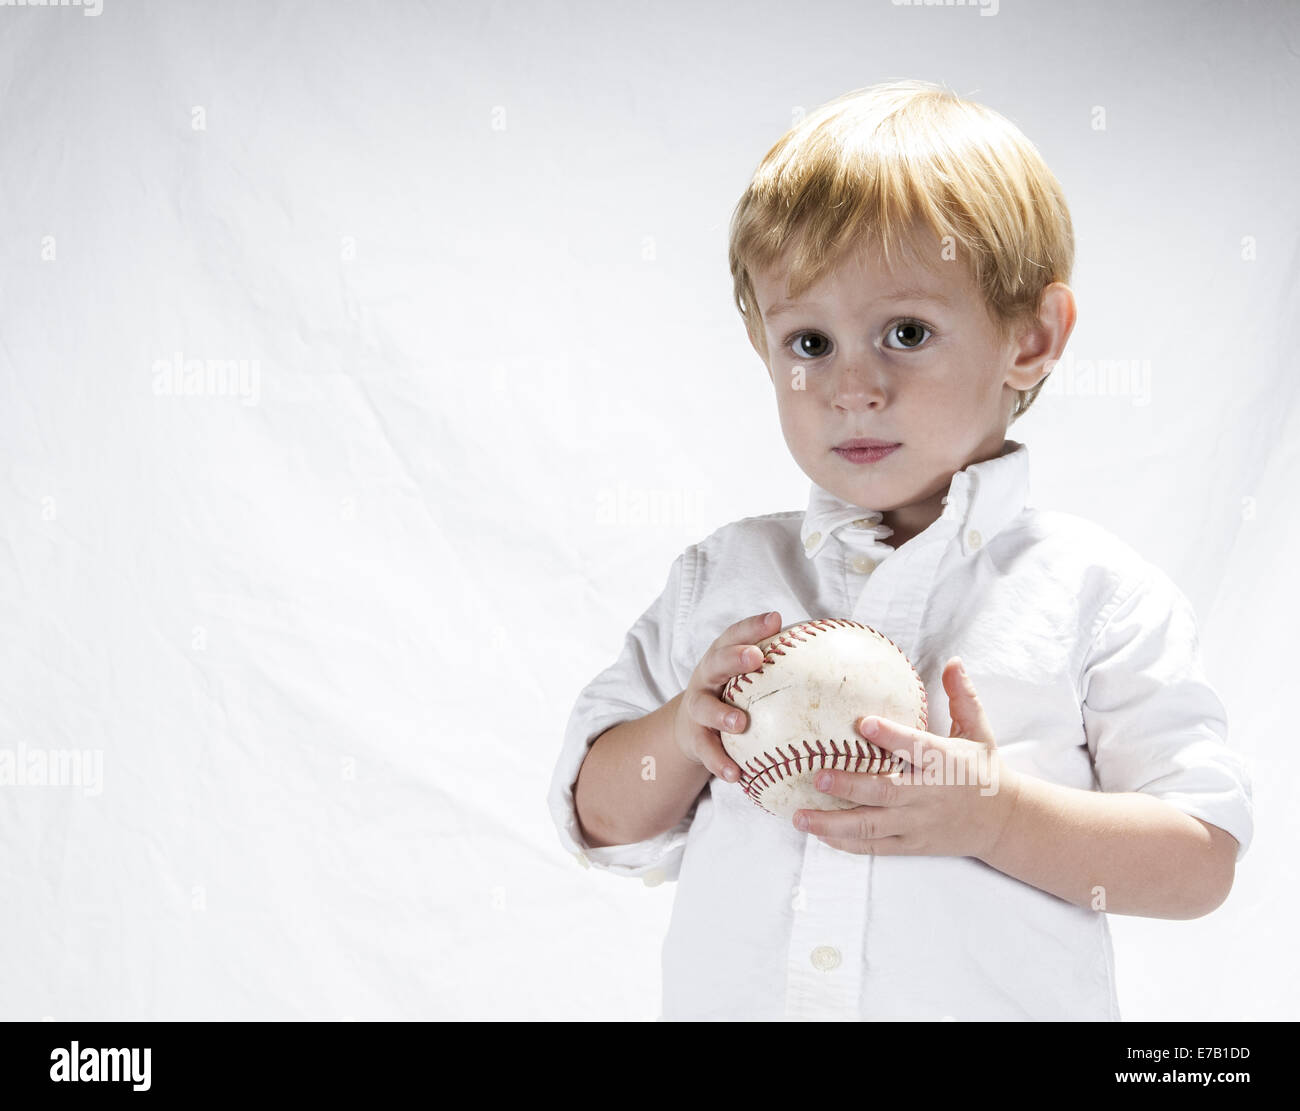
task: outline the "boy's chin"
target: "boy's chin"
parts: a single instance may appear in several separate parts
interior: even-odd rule
[[[899,496],[898,480],[882,476],[878,477],[846,475],[841,471],[828,473],[822,468],[815,474],[805,468],[806,473],[822,488],[842,500],[865,509],[887,512],[907,503],[907,498]]]

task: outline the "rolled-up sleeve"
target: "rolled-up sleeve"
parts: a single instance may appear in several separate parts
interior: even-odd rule
[[[571,711],[548,795],[548,805],[563,845],[581,864],[599,867],[619,875],[641,876],[650,881],[677,880],[689,830],[699,803],[699,797],[676,827],[654,837],[626,845],[591,847],[585,843],[576,817],[574,786],[590,745],[609,728],[654,711],[681,692],[689,678],[677,665],[674,658],[692,592],[695,546],[691,547],[674,561],[664,590],[628,631],[619,657],[582,690]]]
[[[1081,677],[1082,709],[1088,746],[1099,785],[1103,791],[1148,793],[1230,833],[1239,843],[1236,860],[1243,858],[1254,832],[1249,765],[1227,742],[1227,715],[1222,702],[1205,677],[1200,656],[1197,620],[1190,602],[1164,572],[1152,567],[1120,597],[1093,641]]]

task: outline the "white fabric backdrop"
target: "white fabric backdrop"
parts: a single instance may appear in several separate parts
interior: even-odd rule
[[[1300,474],[1297,344],[1300,19],[1294,4],[1001,6],[999,11],[841,2],[728,4],[150,4],[104,0],[102,9],[0,6],[0,758],[25,769],[64,752],[88,752],[81,781],[0,787],[0,1019],[653,1019],[658,1014],[659,951],[674,893],[582,869],[559,849],[544,790],[573,698],[616,651],[681,549],[730,520],[805,505],[808,483],[784,449],[770,387],[731,304],[725,227],[750,171],[797,114],[855,87],[904,76],[938,80],[1007,114],[1036,142],[1066,188],[1077,230],[1079,322],[1057,382],[1010,433],[1032,449],[1033,503],[1096,518],[1167,570],[1198,607],[1208,670],[1228,705],[1233,742],[1255,761],[1256,838],[1224,907],[1190,923],[1111,917],[1125,1018],[1298,1018],[1294,935],[1297,754],[1284,705],[1293,687],[1295,483]],[[1085,361],[1118,360],[1137,376],[1100,394]]]

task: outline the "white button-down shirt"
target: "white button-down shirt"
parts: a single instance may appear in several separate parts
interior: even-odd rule
[[[857,855],[830,847],[757,808],[738,785],[713,778],[677,827],[637,844],[590,848],[581,839],[571,790],[588,747],[607,728],[652,712],[684,689],[705,651],[724,629],[745,616],[778,609],[784,625],[816,618],[850,618],[882,631],[906,652],[929,691],[929,732],[947,737],[951,723],[940,677],[946,659],[960,654],[988,714],[1002,759],[1018,772],[1086,790],[1148,793],[1233,834],[1243,856],[1254,832],[1249,777],[1244,760],[1227,745],[1225,709],[1201,670],[1195,613],[1174,582],[1111,533],[1079,517],[1028,507],[1028,448],[1008,439],[1000,456],[954,474],[941,518],[895,551],[878,512],[863,511],[813,484],[808,509],[743,519],[723,527],[675,559],[664,591],[629,630],[619,658],[581,692],[572,711],[548,798],[561,841],[582,865],[678,886],[662,956],[664,1020],[909,1019],[1118,1020],[1110,935],[1105,912],[1078,907],[969,857]]]

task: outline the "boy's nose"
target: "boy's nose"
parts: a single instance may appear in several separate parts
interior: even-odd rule
[[[836,399],[847,406],[860,407],[870,404],[883,404],[887,397],[887,383],[883,371],[870,365],[866,358],[853,361],[846,360],[845,364],[835,369],[833,381]]]

